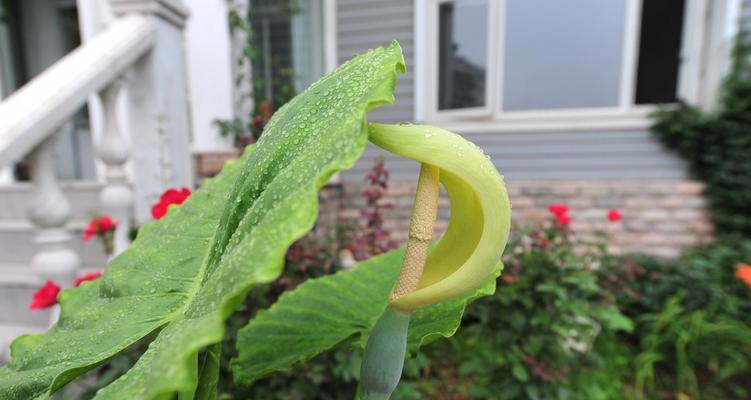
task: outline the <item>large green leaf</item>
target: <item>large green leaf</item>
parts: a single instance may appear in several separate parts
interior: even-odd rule
[[[299,363],[306,361],[354,335],[356,346],[364,347],[369,333],[389,302],[390,293],[398,277],[404,252],[402,248],[369,259],[351,270],[342,271],[332,275],[307,281],[292,291],[286,293],[269,309],[261,312],[245,327],[239,331],[237,346],[239,355],[232,363],[234,379],[239,383],[246,385],[273,372],[287,370]],[[476,288],[452,299],[417,309],[412,316],[409,327],[408,348],[415,353],[423,343],[438,337],[450,337],[459,326],[466,304],[477,297],[494,293],[496,277],[500,274],[501,266],[499,261],[493,274],[489,276]]]
[[[97,399],[170,399],[177,393],[192,394],[197,384],[197,355],[200,350],[223,339],[225,318],[232,313],[252,285],[273,280],[280,272],[286,247],[312,227],[317,213],[317,192],[334,172],[350,166],[357,160],[367,141],[366,113],[377,105],[392,102],[397,72],[404,72],[404,65],[400,47],[394,43],[386,49],[380,48],[356,57],[294,99],[275,114],[254,150],[195,193],[182,205],[159,221],[145,226],[132,246],[110,264],[104,277],[98,282],[63,292],[60,298],[62,313],[59,323],[44,335],[19,337],[12,345],[12,361],[0,370],[0,399],[18,399],[45,398],[75,377],[98,365],[154,330],[161,330],[146,352],[129,372],[97,394]]]

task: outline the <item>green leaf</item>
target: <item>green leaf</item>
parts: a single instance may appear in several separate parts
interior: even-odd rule
[[[271,281],[279,275],[287,247],[311,228],[316,219],[318,189],[337,171],[351,166],[362,152],[367,141],[366,113],[377,105],[392,102],[397,73],[405,70],[400,46],[395,42],[386,49],[380,48],[354,58],[292,100],[275,114],[254,150],[213,179],[160,221],[144,226],[132,247],[111,262],[102,280],[60,294],[62,313],[58,324],[44,335],[19,337],[12,345],[12,361],[0,370],[0,399],[43,399],[76,377],[102,363],[152,331],[160,329],[158,336],[130,371],[97,394],[97,399],[170,399],[178,392],[190,398],[196,389],[198,351],[222,340],[225,319],[235,310],[252,285]]]
[[[245,327],[240,330],[237,341],[238,357],[232,361],[233,374],[236,382],[246,385],[272,372],[288,370],[297,364],[306,361],[351,337],[355,337],[355,346],[364,347],[370,331],[388,304],[390,292],[398,277],[404,252],[400,249],[371,258],[350,270],[341,271],[332,275],[307,281],[292,291],[286,293],[269,309],[261,312]],[[477,297],[494,293],[496,278],[500,273],[502,263],[498,263],[493,274],[482,281],[478,287],[456,298],[417,309],[412,316],[409,328],[408,347],[413,354],[421,345],[439,337],[449,337],[455,333],[461,321],[461,317],[467,304]]]
[[[594,315],[605,324],[606,327],[611,330],[616,331],[632,332],[634,328],[634,324],[633,321],[623,314],[618,308],[613,305],[609,305],[607,306],[598,308],[594,310]]]
[[[512,369],[512,375],[518,380],[522,382],[524,382],[528,381],[529,377],[529,376],[524,366],[517,362],[513,364]]]

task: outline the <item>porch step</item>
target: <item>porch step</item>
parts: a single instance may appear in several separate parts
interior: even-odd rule
[[[0,326],[6,325],[23,326],[33,326],[46,327],[50,317],[48,310],[32,311],[28,308],[34,293],[43,283],[30,267],[24,266],[4,264],[0,264]]]
[[[40,326],[16,324],[0,324],[0,365],[1,365],[8,361],[10,357],[10,344],[15,338],[23,334],[34,334],[43,332],[47,329],[47,325]]]
[[[71,219],[89,220],[92,213],[96,213],[100,209],[98,197],[99,193],[103,187],[101,183],[94,181],[79,181],[65,181],[61,182],[61,189],[70,203],[72,215]],[[33,199],[33,187],[31,183],[27,182],[18,182],[20,183],[4,184],[0,185],[0,220],[23,220],[27,219],[28,209]]]
[[[46,327],[50,317],[48,310],[30,311],[29,305],[33,297],[33,293],[41,287],[44,282],[39,278],[31,267],[26,265],[6,264],[0,264],[0,326],[5,325],[37,326]],[[101,271],[100,267],[85,266],[78,271],[79,276],[90,272]],[[69,282],[66,286],[70,286],[73,282]]]
[[[0,219],[0,264],[29,264],[36,251],[36,247],[33,241],[34,235],[34,228],[28,220],[8,219]],[[100,242],[96,239],[86,242],[81,241],[81,236],[88,220],[79,219],[69,222],[68,228],[72,236],[69,245],[80,256],[83,265],[103,268],[106,264],[107,257]]]

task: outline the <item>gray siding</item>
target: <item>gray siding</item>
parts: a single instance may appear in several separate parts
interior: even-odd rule
[[[371,48],[388,45],[393,39],[398,40],[403,50],[408,72],[399,76],[399,82],[395,91],[396,101],[394,105],[380,107],[370,114],[369,118],[375,121],[390,122],[409,121],[413,119],[414,101],[414,89],[412,66],[414,65],[413,56],[414,35],[413,30],[413,0],[337,0],[337,29],[338,61],[341,63],[347,60],[355,53],[362,53]]]
[[[508,180],[561,179],[573,180],[592,179],[679,179],[685,177],[685,169],[682,161],[665,150],[644,131],[572,131],[568,132],[534,132],[463,135],[468,139],[481,146]],[[343,182],[360,182],[377,157],[385,156],[386,166],[394,181],[416,181],[418,169],[416,162],[391,155],[370,144],[357,166],[341,174]]]
[[[751,32],[751,0],[745,0],[742,2],[742,6],[740,18],[740,28],[746,32]]]
[[[508,180],[541,179],[680,179],[686,176],[684,164],[675,156],[667,152],[645,131],[566,131],[473,134],[465,136],[485,149]],[[392,122],[414,120],[414,81],[411,69],[414,65],[413,0],[337,0],[338,56],[340,62],[346,61],[354,53],[361,53],[370,48],[384,45],[397,38],[404,50],[408,73],[401,76],[396,91],[396,104],[377,108],[369,117],[373,121]],[[370,145],[363,157],[353,169],[342,173],[343,182],[361,182],[377,156],[384,155],[394,181],[414,181],[417,176],[417,166],[415,162],[390,155]],[[746,20],[751,24],[751,0],[744,0]]]

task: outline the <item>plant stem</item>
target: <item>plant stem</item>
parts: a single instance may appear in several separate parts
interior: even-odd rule
[[[200,369],[198,375],[198,385],[196,393],[195,400],[215,400],[217,396],[217,387],[219,378],[222,342],[219,342],[206,348]]]

